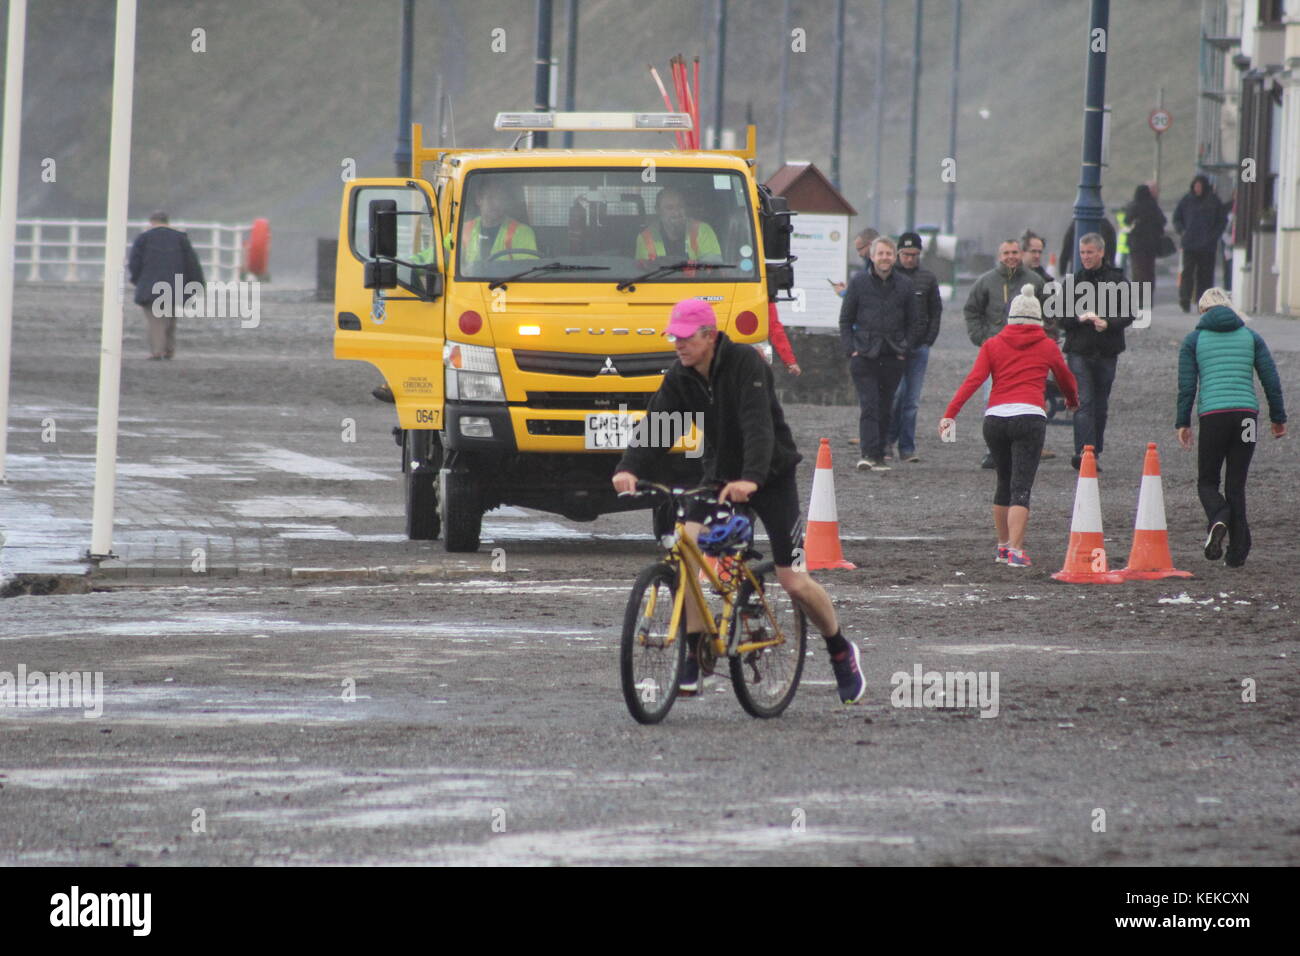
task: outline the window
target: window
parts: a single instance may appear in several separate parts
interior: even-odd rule
[[[615,282],[640,276],[660,265],[686,261],[724,265],[727,269],[689,269],[666,274],[653,280],[674,283],[758,281],[757,250],[746,178],[734,171],[655,168],[650,182],[645,168],[516,170],[472,172],[467,176],[456,242],[458,276],[482,280],[517,274],[533,265],[560,264],[601,267],[593,270],[534,274],[524,281]]]
[[[385,199],[395,200],[397,204],[397,258],[416,265],[398,265],[397,273],[399,286],[418,295],[423,293],[425,286],[425,271],[420,265],[437,268],[437,235],[427,199],[422,190],[410,187],[388,186],[380,187],[364,186],[353,190],[352,220],[353,224],[351,242],[353,255],[364,261],[369,258],[369,205],[371,201]]]

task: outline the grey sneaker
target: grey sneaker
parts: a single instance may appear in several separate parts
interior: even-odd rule
[[[867,459],[871,472],[887,472],[892,470],[890,466],[880,459]]]

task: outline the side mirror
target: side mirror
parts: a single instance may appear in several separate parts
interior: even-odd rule
[[[766,268],[768,295],[770,300],[775,301],[782,298],[779,293],[792,291],[794,284],[794,271],[792,261],[782,263],[768,263]]]
[[[432,301],[438,299],[444,294],[444,276],[442,272],[438,271],[426,272],[426,281],[425,300]]]
[[[790,238],[793,228],[787,198],[772,195],[766,187],[760,187],[760,218],[765,259],[772,261],[788,259],[790,252]]]
[[[376,199],[369,202],[370,257],[374,259],[379,258],[395,258],[397,254],[397,201],[389,199]]]
[[[395,262],[380,260],[372,260],[364,263],[364,275],[363,284],[365,289],[389,289],[397,287],[397,266]]]

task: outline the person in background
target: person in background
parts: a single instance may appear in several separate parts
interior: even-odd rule
[[[1200,433],[1197,491],[1208,522],[1204,556],[1213,562],[1223,558],[1228,567],[1242,567],[1252,546],[1246,510],[1246,486],[1249,468],[1256,445],[1259,408],[1253,380],[1258,376],[1269,404],[1270,431],[1275,439],[1285,437],[1287,421],[1279,375],[1267,345],[1259,334],[1245,327],[1242,318],[1232,310],[1225,290],[1213,287],[1205,291],[1198,304],[1202,315],[1197,327],[1183,339],[1179,352],[1177,405],[1175,427],[1181,447],[1190,450],[1194,443],[1191,419],[1193,401],[1199,392],[1197,408]],[[1229,540],[1225,558],[1222,541]]]
[[[149,221],[150,227],[138,235],[132,245],[128,263],[130,281],[136,286],[134,301],[142,307],[147,318],[150,360],[171,360],[175,355],[177,314],[182,308],[184,287],[192,282],[205,283],[202,267],[186,234],[169,227],[167,212],[160,210],[151,214]],[[171,309],[166,309],[157,302],[161,297],[173,303]],[[155,287],[159,284],[167,286],[168,296]],[[178,280],[182,289],[173,289]]]
[[[685,197],[681,190],[669,185],[659,191],[655,199],[656,220],[638,234],[634,255],[640,266],[645,267],[664,257],[670,262],[685,260],[693,262],[721,262],[721,249],[715,232],[707,222],[689,217]]]
[[[880,472],[891,470],[883,458],[893,403],[909,352],[922,342],[925,331],[910,279],[895,269],[896,247],[892,239],[882,236],[872,242],[870,268],[852,278],[842,305],[839,321],[841,341],[859,399],[859,435],[862,457],[857,464],[858,470]]]
[[[1064,349],[1070,370],[1078,382],[1079,404],[1073,417],[1074,453],[1071,463],[1076,470],[1080,467],[1084,447],[1090,445],[1095,449],[1097,469],[1100,473],[1110,394],[1116,373],[1118,357],[1125,349],[1124,329],[1132,324],[1140,308],[1140,303],[1130,301],[1127,313],[1109,314],[1103,317],[1090,310],[1075,316],[1073,308],[1066,309],[1061,321],[1066,336]],[[1075,297],[1090,284],[1098,308],[1117,297],[1106,293],[1106,285],[1125,282],[1123,272],[1106,262],[1104,241],[1098,233],[1089,233],[1081,237],[1078,250],[1081,267],[1073,276]]]
[[[992,377],[992,390],[983,421],[984,439],[994,458],[998,478],[992,507],[997,539],[996,561],[1014,567],[1028,567],[1032,563],[1025,551],[1024,542],[1028,523],[1030,497],[1046,432],[1046,415],[1041,403],[1048,372],[1052,373],[1070,408],[1078,405],[1077,385],[1058,347],[1042,331],[1042,311],[1033,284],[1026,283],[1011,303],[1006,326],[983,343],[971,371],[955,393],[939,426],[941,440],[950,432],[963,405],[987,378]]]
[[[1160,240],[1164,233],[1167,220],[1160,208],[1149,184],[1144,183],[1136,187],[1133,198],[1124,211],[1129,224],[1130,276],[1134,282],[1149,283],[1149,294],[1153,297],[1155,286],[1155,261],[1158,256]]]
[[[1179,288],[1179,302],[1184,313],[1189,312],[1192,300],[1214,285],[1215,260],[1220,239],[1225,227],[1227,214],[1223,204],[1218,198],[1205,175],[1199,173],[1191,182],[1189,189],[1176,206],[1173,218],[1174,229],[1180,234],[1183,252]]]
[[[1064,236],[1061,250],[1057,263],[1057,269],[1061,278],[1080,269],[1075,240],[1075,224],[1072,219]],[[1105,261],[1112,267],[1116,267],[1115,254],[1117,239],[1115,227],[1109,220],[1101,218],[1099,232],[1105,243],[1106,252]]]
[[[862,260],[865,268],[869,269],[871,265],[870,253],[871,245],[880,234],[876,229],[867,226],[854,237],[855,250]],[[847,284],[842,282],[832,283],[837,295],[844,297]]]
[[[1031,229],[1026,229],[1021,237],[1022,261],[1027,268],[1042,278],[1046,290],[1046,284],[1055,281],[1042,262],[1045,249],[1045,240]],[[1044,310],[1043,321],[1043,329],[1049,339],[1059,344],[1060,338],[1060,329],[1056,314],[1049,315],[1045,313],[1056,310]],[[1046,382],[1045,402],[1051,402],[1053,391],[1058,391],[1050,380]],[[1040,460],[1050,460],[1055,458],[1056,454],[1044,445],[1040,454]]]
[[[893,401],[884,457],[886,462],[892,460],[891,449],[897,448],[899,461],[920,462],[916,449],[916,418],[930,350],[939,332],[943,307],[937,277],[930,271],[920,266],[923,243],[920,234],[907,232],[899,236],[896,271],[912,280],[917,308],[925,330],[920,343],[910,350],[905,361],[904,373]]]
[[[797,377],[802,373],[787,335],[781,322],[775,302],[769,302],[769,338],[774,350],[785,366],[787,372],[791,375]]]

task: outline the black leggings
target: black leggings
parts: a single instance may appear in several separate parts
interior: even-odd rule
[[[1251,536],[1247,518],[1246,489],[1248,473],[1258,437],[1258,417],[1254,412],[1238,411],[1210,412],[1199,417],[1198,495],[1205,511],[1208,526],[1220,520],[1229,526],[1227,556],[1234,563],[1244,562],[1251,548]],[[1220,474],[1224,474],[1223,493],[1220,492]]]
[[[984,438],[993,457],[997,474],[997,486],[994,497],[994,504],[1000,506],[1018,506],[1029,507],[1031,492],[1046,434],[1046,419],[1043,415],[1027,414],[1009,417],[986,415],[983,422]]]

